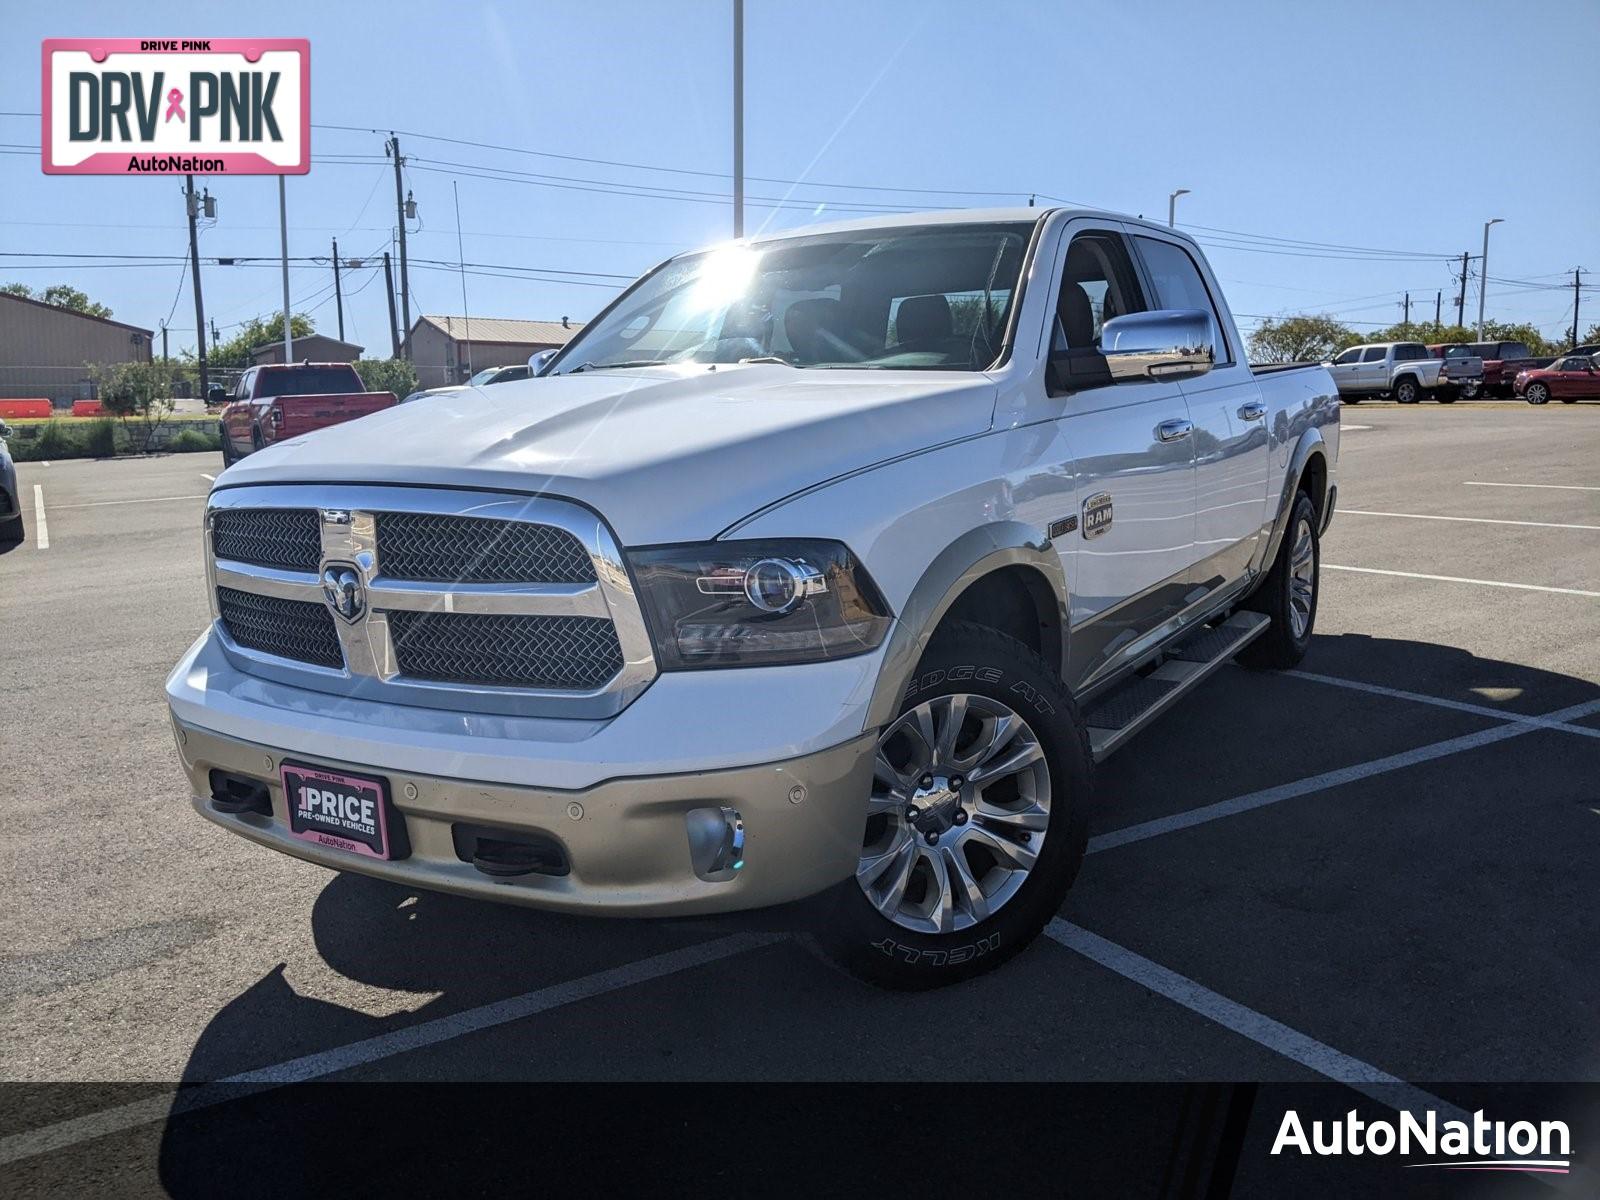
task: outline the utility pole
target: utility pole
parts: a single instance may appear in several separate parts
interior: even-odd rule
[[[386,251],[383,256],[392,344],[392,356],[397,359],[400,357],[400,343],[398,329],[396,323],[395,292],[390,253]]]
[[[1404,296],[1404,300],[1403,304],[1404,312],[1403,327],[1409,331],[1410,323],[1410,306],[1409,291]]]
[[[408,204],[402,193],[402,169],[404,160],[400,153],[400,148],[397,136],[392,131],[386,148],[393,160],[396,196],[400,269],[400,293],[402,314],[406,333],[405,354],[407,358],[411,357],[409,342],[410,315],[406,221],[408,210],[415,211],[414,201]]]
[[[744,132],[743,65],[744,13],[743,0],[733,0],[733,233],[735,238],[742,238],[744,233]]]
[[[1580,284],[1581,268],[1574,268],[1574,312],[1571,339],[1571,348],[1575,349],[1578,344],[1579,334],[1579,311],[1581,291]]]
[[[467,376],[469,380],[474,373],[473,368],[470,328],[470,311],[468,306],[467,287],[464,266],[464,251],[462,241],[459,200],[458,181],[452,180],[458,238],[458,263],[463,304],[463,311],[466,327]]]
[[[162,357],[164,366],[168,364],[169,360],[168,349],[168,332],[166,322],[163,320],[161,328],[163,351]]]
[[[1442,289],[1436,292],[1436,306],[1434,326],[1438,328],[1441,322],[1442,302]]]
[[[209,382],[205,333],[205,322],[198,255],[197,218],[200,203],[194,192],[192,175],[186,175],[186,200],[191,266],[196,316],[197,352],[200,394],[203,400],[208,396]]]
[[[1487,271],[1487,253],[1490,227],[1497,223],[1501,223],[1504,219],[1496,218],[1485,223],[1483,237],[1483,251],[1480,263],[1480,300],[1477,327],[1477,340],[1482,341],[1484,336],[1484,317],[1488,276]]]
[[[340,261],[336,237],[332,241],[332,256],[339,339],[344,341],[344,324],[340,275]]]
[[[1462,256],[1460,283],[1460,290],[1458,296],[1458,318],[1457,323],[1458,327],[1464,327],[1464,308],[1467,284],[1469,254],[1465,251]]]

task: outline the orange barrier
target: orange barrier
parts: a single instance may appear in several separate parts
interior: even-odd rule
[[[101,402],[97,400],[79,400],[72,404],[71,412],[74,417],[88,417],[99,416],[103,414],[103,408]]]
[[[0,400],[0,416],[19,419],[28,418],[50,418],[53,414],[53,406],[49,399],[13,399],[11,400]]]

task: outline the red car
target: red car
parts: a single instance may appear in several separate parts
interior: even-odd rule
[[[360,417],[395,405],[398,399],[390,392],[368,392],[355,369],[348,363],[304,363],[262,365],[250,368],[242,375],[219,419],[225,466],[274,442]]]
[[[1582,398],[1600,399],[1600,356],[1569,354],[1559,358],[1547,367],[1521,371],[1516,377],[1513,385],[1515,394],[1524,398],[1531,404],[1546,404],[1553,396],[1564,403],[1573,403]]]

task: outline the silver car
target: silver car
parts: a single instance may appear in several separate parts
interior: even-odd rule
[[[9,452],[6,440],[11,434],[10,427],[0,419],[0,544],[21,542],[25,536],[23,520],[21,495],[14,463]]]

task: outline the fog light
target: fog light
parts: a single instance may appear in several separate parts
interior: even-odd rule
[[[691,861],[696,875],[703,880],[717,882],[732,880],[744,865],[745,834],[741,814],[731,807],[703,807],[690,810],[685,816]]]

